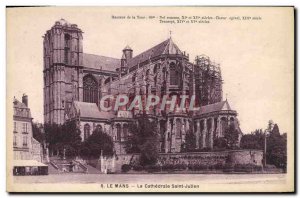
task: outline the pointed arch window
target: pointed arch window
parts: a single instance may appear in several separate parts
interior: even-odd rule
[[[88,75],[83,78],[83,101],[85,102],[94,103],[98,104],[98,84],[92,75]]]
[[[127,140],[128,134],[128,126],[129,125],[125,124],[123,126],[123,139],[126,140]]]
[[[150,79],[150,70],[149,68],[146,72],[146,81],[149,81]]]
[[[175,65],[176,64],[172,63],[170,65],[170,85],[178,85],[179,80],[180,81],[179,77],[179,73],[180,72],[176,71]]]
[[[64,63],[67,64],[69,63],[69,59],[70,45],[70,36],[69,34],[65,34],[64,39],[65,39],[64,54]]]
[[[181,138],[182,130],[181,132],[182,127],[182,123],[180,119],[176,119],[176,138]]]
[[[117,141],[121,141],[121,126],[122,125],[118,124],[116,126],[117,131],[116,138]]]
[[[133,74],[132,79],[133,84],[135,81],[136,83],[136,74]]]
[[[86,140],[90,135],[90,125],[89,124],[85,124],[84,127],[84,140]]]

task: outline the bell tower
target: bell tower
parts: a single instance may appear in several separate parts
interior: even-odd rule
[[[73,100],[78,100],[79,94],[80,77],[82,76],[83,59],[82,38],[82,30],[78,28],[76,24],[69,24],[66,20],[62,19],[54,23],[54,25],[46,33],[43,37],[44,38],[43,45],[44,53],[43,57],[44,61],[44,67],[43,71],[44,77],[44,123],[53,123],[62,124],[64,123],[71,104]]]

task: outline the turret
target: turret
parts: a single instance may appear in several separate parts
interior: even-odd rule
[[[123,50],[123,54],[125,57],[127,63],[128,61],[128,60],[132,58],[133,54],[133,50],[127,45]]]
[[[126,58],[124,52],[121,59],[121,67],[125,67],[126,63]]]

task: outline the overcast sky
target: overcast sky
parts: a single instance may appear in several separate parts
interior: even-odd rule
[[[241,9],[233,8],[212,9],[206,8],[183,9],[175,8],[151,8],[145,9],[137,8],[105,9],[84,7],[86,8],[20,8],[8,9],[7,36],[7,61],[8,65],[7,76],[8,87],[7,98],[10,105],[14,96],[21,100],[22,93],[26,93],[29,97],[29,105],[35,121],[43,122],[43,76],[42,37],[46,31],[52,27],[56,20],[63,18],[71,23],[75,23],[84,31],[83,49],[85,53],[89,53],[120,58],[122,49],[128,44],[133,50],[134,56],[167,39],[171,30],[173,39],[180,49],[190,54],[190,61],[193,61],[196,55],[206,54],[213,60],[220,63],[224,82],[223,86],[224,100],[226,94],[231,107],[237,111],[242,131],[248,133],[258,128],[266,128],[268,120],[271,119],[278,124],[282,132],[293,133],[294,96],[293,91],[294,87],[293,49],[293,18],[289,8],[258,9],[248,8]],[[160,24],[158,20],[112,20],[111,15],[122,16],[132,15],[157,16],[218,16],[259,16],[263,19],[259,21],[212,21],[208,24]]]

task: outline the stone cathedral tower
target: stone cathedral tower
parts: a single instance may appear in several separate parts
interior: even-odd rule
[[[43,55],[44,63],[44,68],[43,72],[44,76],[44,123],[53,123],[62,124],[65,122],[67,114],[71,106],[73,100],[80,100],[79,96],[82,96],[82,90],[79,85],[82,85],[82,81],[80,84],[80,79],[82,79],[83,55],[82,42],[82,31],[78,28],[76,24],[71,24],[63,19],[55,22],[51,29],[47,31],[43,38],[44,56]]]

